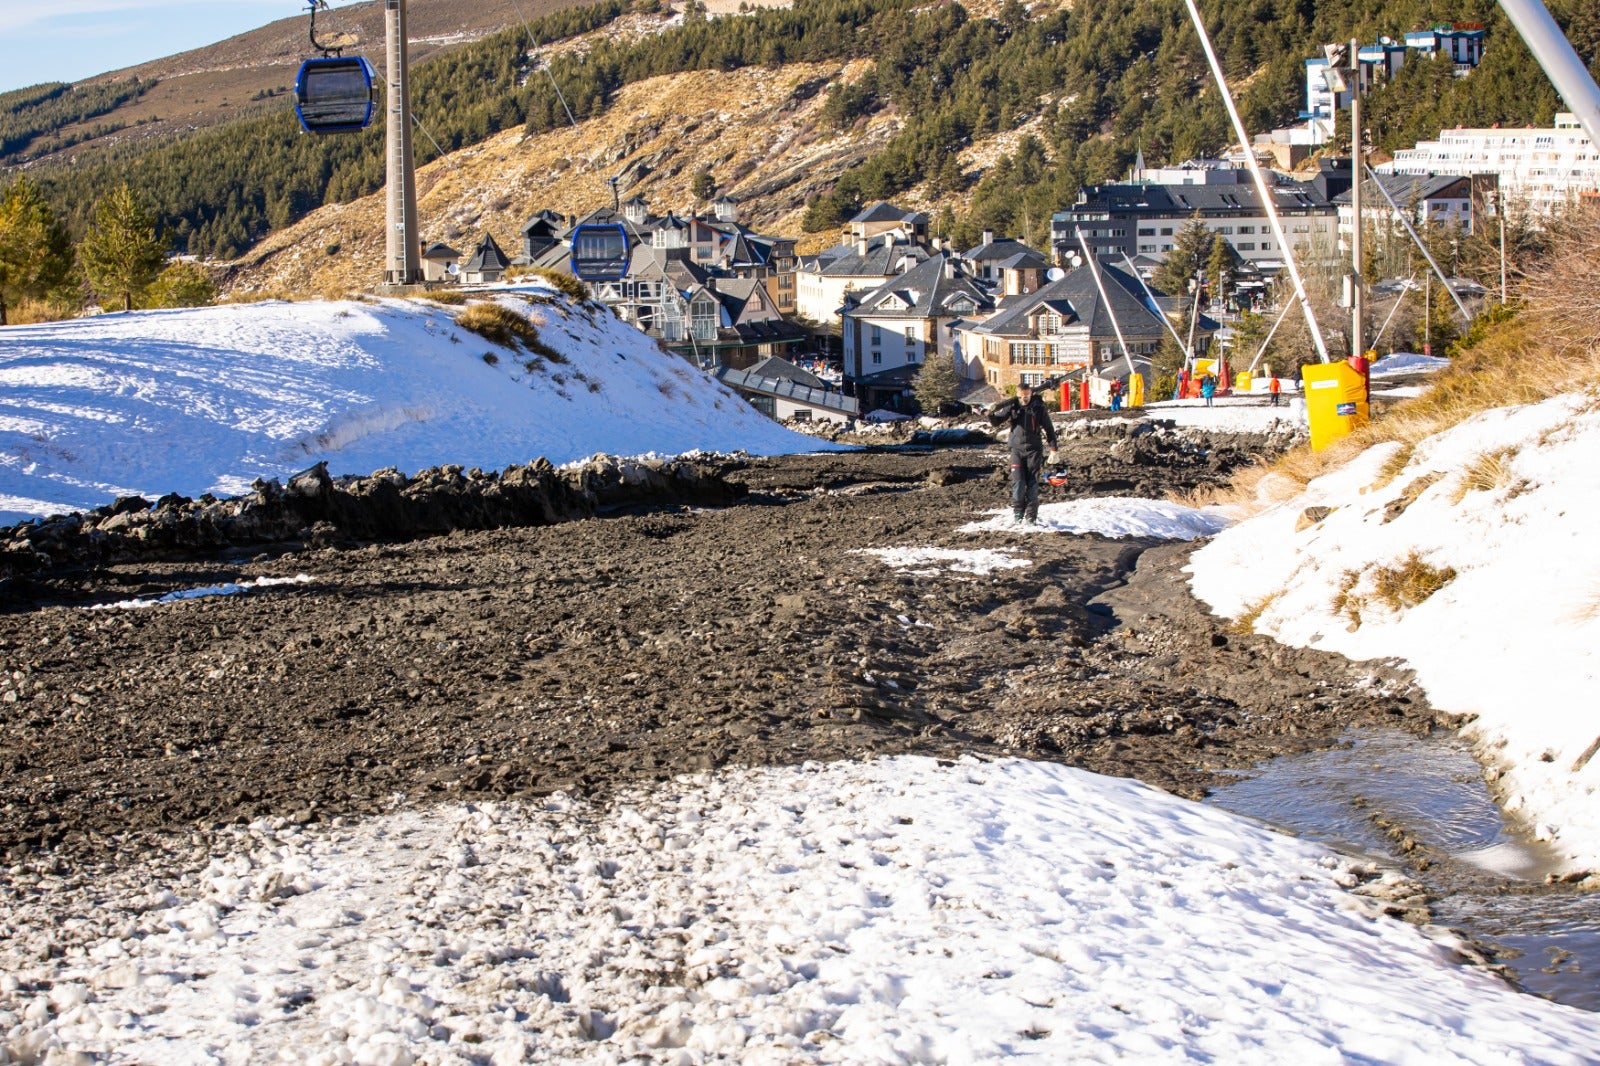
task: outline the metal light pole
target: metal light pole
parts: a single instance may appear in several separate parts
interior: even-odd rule
[[[1364,338],[1364,306],[1363,217],[1361,192],[1364,161],[1362,115],[1362,90],[1358,40],[1353,38],[1350,44],[1352,153],[1352,207],[1353,213],[1351,305],[1352,311],[1351,356],[1364,356],[1366,350]]]
[[[408,47],[406,23],[406,0],[385,0],[387,105],[386,158],[386,236],[385,285],[412,285],[422,282],[419,223],[416,196],[409,93]]]

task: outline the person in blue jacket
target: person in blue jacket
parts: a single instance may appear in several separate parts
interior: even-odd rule
[[[1215,377],[1208,374],[1202,380],[1200,390],[1206,406],[1209,407],[1213,406],[1213,399],[1217,385]]]
[[[1053,465],[1059,462],[1057,435],[1048,411],[1029,382],[1021,382],[1016,395],[996,405],[988,415],[991,425],[1009,425],[1008,443],[1010,462],[1012,505],[1015,521],[1038,525],[1039,477],[1046,459]],[[1049,440],[1050,449],[1047,457],[1043,445],[1044,438]]]

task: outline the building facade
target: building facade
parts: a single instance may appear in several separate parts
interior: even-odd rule
[[[1284,266],[1284,253],[1270,227],[1266,210],[1247,170],[1233,168],[1196,167],[1191,181],[1181,184],[1133,183],[1084,187],[1074,205],[1052,216],[1052,244],[1057,261],[1069,261],[1080,253],[1079,232],[1099,259],[1116,263],[1142,255],[1161,259],[1173,249],[1176,234],[1193,218],[1199,218],[1209,230],[1223,236],[1242,260],[1267,273]],[[1317,242],[1332,250],[1336,239],[1337,211],[1316,183],[1281,179],[1269,190],[1287,238],[1297,255]]]
[[[1375,168],[1383,173],[1402,175],[1495,175],[1501,195],[1537,216],[1546,216],[1583,197],[1600,196],[1600,153],[1571,113],[1558,113],[1553,128],[1497,128],[1461,129],[1440,132],[1439,138],[1396,152],[1394,160]]]

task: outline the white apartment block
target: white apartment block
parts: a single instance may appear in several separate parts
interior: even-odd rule
[[[1419,143],[1415,148],[1397,151],[1394,160],[1377,168],[1382,173],[1420,175],[1497,175],[1500,190],[1510,203],[1520,203],[1537,215],[1546,216],[1580,197],[1600,194],[1600,152],[1583,131],[1572,113],[1558,113],[1553,128],[1508,128],[1460,129],[1441,132],[1438,140]]]

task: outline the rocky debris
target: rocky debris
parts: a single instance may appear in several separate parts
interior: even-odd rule
[[[0,854],[89,857],[143,850],[172,833],[263,818],[313,822],[454,796],[529,797],[559,790],[603,794],[620,785],[732,764],[758,765],[896,752],[1012,752],[1068,761],[1197,796],[1224,771],[1325,742],[1352,720],[1429,723],[1435,716],[1398,675],[1377,684],[1339,658],[1229,633],[1187,595],[1182,550],[1090,536],[1015,537],[1030,566],[987,575],[899,573],[858,548],[895,546],[996,547],[956,529],[1006,499],[1002,450],[925,448],[703,460],[680,489],[653,465],[604,460],[580,470],[523,469],[509,478],[456,470],[335,480],[316,468],[231,504],[264,512],[252,529],[289,529],[292,537],[260,552],[151,551],[82,568],[61,563],[32,575],[33,608],[0,615]],[[499,520],[520,482],[558,485],[531,523],[353,544],[354,515],[402,513],[414,529]],[[302,574],[310,581],[129,611],[86,611],[82,607],[208,585]],[[1218,476],[1194,457],[1152,470],[1152,482],[1180,490]],[[1127,472],[1099,440],[1070,442],[1068,459],[1082,471]],[[76,517],[75,537],[96,533],[108,514]],[[651,493],[681,502],[605,508]],[[161,505],[123,512],[157,528]],[[710,496],[742,505],[710,509],[685,501]],[[604,517],[543,524],[572,513]]]
[[[621,459],[604,455],[559,470],[543,459],[497,472],[443,465],[409,476],[391,468],[363,477],[331,478],[323,461],[280,484],[276,479],[254,481],[251,494],[221,500],[208,494],[195,499],[169,493],[153,505],[141,497],[125,497],[89,512],[23,523],[0,531],[0,600],[19,592],[12,579],[66,566],[103,565],[156,555],[292,542],[320,545],[409,538],[465,530],[547,525],[590,517],[620,507],[720,506],[736,501],[743,493],[698,462]]]

